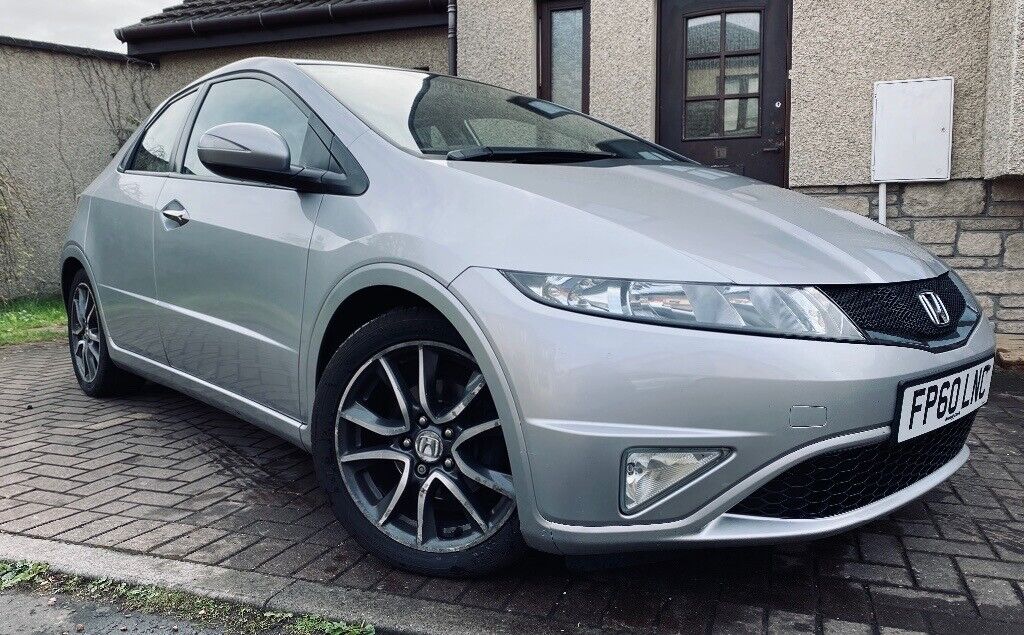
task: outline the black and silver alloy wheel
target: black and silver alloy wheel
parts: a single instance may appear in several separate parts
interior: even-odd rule
[[[110,358],[102,320],[94,289],[84,270],[79,270],[67,286],[66,305],[68,321],[68,339],[73,368],[79,384],[84,393],[92,397],[102,397],[126,393],[144,383],[142,379],[117,367]]]
[[[350,495],[368,519],[394,540],[420,550],[441,552],[465,549],[486,540],[508,520],[514,509],[514,490],[499,422],[483,378],[471,357],[455,347],[435,341],[413,341],[392,346],[372,357],[356,372],[343,393],[337,415],[335,438],[339,468]]]
[[[69,320],[70,344],[74,363],[79,375],[85,382],[90,383],[95,380],[99,370],[101,355],[99,318],[92,292],[88,284],[81,282],[74,290],[69,305]]]
[[[519,525],[509,456],[495,402],[479,367],[452,325],[428,308],[404,308],[385,313],[360,328],[341,344],[322,373],[317,389],[312,418],[312,449],[318,477],[339,520],[364,548],[393,565],[427,575],[479,575],[506,567],[520,558],[527,551]]]

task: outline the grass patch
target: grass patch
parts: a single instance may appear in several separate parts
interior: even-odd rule
[[[54,341],[62,339],[66,336],[66,312],[61,297],[46,297],[42,298],[23,298],[0,304],[0,345],[45,341]]]
[[[18,587],[54,596],[64,594],[87,601],[112,604],[124,611],[167,615],[202,626],[223,629],[228,632],[250,635],[265,633],[284,633],[296,635],[375,635],[373,625],[336,622],[318,616],[266,611],[257,608],[199,596],[191,593],[152,586],[133,585],[107,578],[93,579],[50,571],[46,564],[23,561],[19,562],[0,562],[0,590]]]

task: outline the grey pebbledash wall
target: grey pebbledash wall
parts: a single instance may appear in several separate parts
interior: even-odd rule
[[[21,295],[56,292],[57,288],[57,257],[77,202],[77,197],[153,107],[150,86],[154,65],[116,54],[0,37],[0,226],[0,300]]]
[[[964,179],[939,183],[891,184],[887,186],[888,227],[916,240],[957,270],[975,293],[989,317],[995,320],[997,333],[1024,334],[1024,177],[1006,177],[994,180]],[[849,185],[842,186],[793,188],[818,198],[826,206],[844,209],[877,219],[878,211],[878,188],[874,185]]]

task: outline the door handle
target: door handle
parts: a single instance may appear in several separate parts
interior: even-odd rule
[[[189,221],[190,217],[185,209],[169,209],[165,208],[161,212],[164,218],[174,222],[180,227]]]
[[[780,142],[772,146],[762,148],[762,153],[774,153],[781,152],[785,146],[785,142]]]

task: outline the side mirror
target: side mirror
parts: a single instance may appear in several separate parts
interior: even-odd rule
[[[197,150],[199,160],[210,170],[223,176],[266,182],[276,182],[292,173],[290,151],[287,143],[281,135],[268,127],[250,123],[228,123],[213,127],[200,137]]]
[[[211,171],[222,176],[294,188],[301,192],[340,194],[352,194],[352,187],[344,173],[315,168],[292,165],[289,146],[280,134],[266,126],[250,123],[227,123],[213,127],[201,136],[197,149],[198,159]]]

